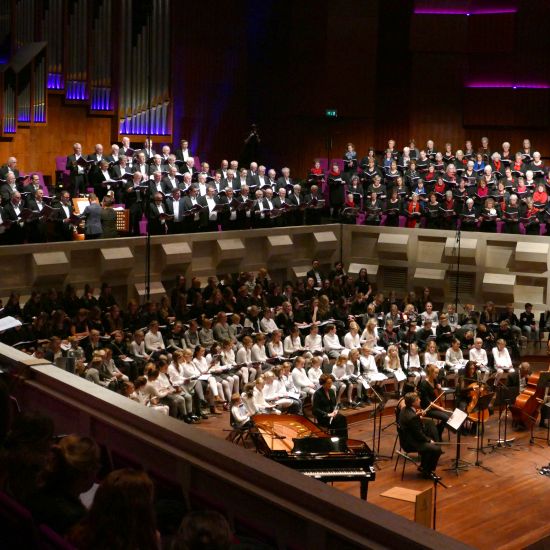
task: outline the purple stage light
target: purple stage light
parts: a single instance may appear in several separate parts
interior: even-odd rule
[[[523,89],[546,89],[550,88],[550,83],[522,83],[501,81],[490,82],[486,81],[470,82],[465,85],[466,88],[500,88]]]
[[[462,15],[466,16],[477,15],[487,15],[510,14],[517,13],[517,8],[501,8],[473,9],[467,10],[463,9],[443,8],[415,8],[414,14],[423,15]]]

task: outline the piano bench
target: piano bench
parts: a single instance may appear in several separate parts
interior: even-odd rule
[[[401,476],[402,481],[404,477],[405,468],[408,460],[414,464],[418,465],[420,461],[420,457],[417,451],[406,452],[401,449],[395,452],[397,456],[395,465],[394,467],[394,471],[398,470],[397,469],[398,463],[400,458],[403,458],[403,466]],[[410,456],[413,452],[416,456]]]

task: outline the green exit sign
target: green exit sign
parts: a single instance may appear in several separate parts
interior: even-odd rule
[[[325,113],[326,117],[331,118],[336,118],[337,116],[337,110],[335,109],[326,109]]]

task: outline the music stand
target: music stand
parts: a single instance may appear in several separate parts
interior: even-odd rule
[[[499,407],[498,437],[496,440],[488,439],[488,446],[492,448],[492,451],[501,450],[509,448],[512,448],[512,444],[515,440],[515,438],[508,439],[507,434],[508,416],[510,404],[512,400],[511,393],[512,388],[500,384],[497,388],[497,399]],[[503,405],[504,402],[504,409],[505,417],[504,421],[503,440],[501,437],[502,430],[501,432]],[[520,450],[517,446],[514,450]],[[506,396],[503,398],[503,393]]]
[[[479,397],[477,404],[471,414],[474,415],[477,413],[478,434],[476,448],[476,461],[474,465],[482,468],[490,472],[493,472],[490,468],[483,466],[479,458],[480,451],[485,454],[483,448],[484,426],[485,422],[482,415],[483,411],[487,410],[495,394],[494,392]]]
[[[461,436],[461,429],[464,423],[468,418],[468,414],[460,409],[456,408],[446,423],[447,427],[457,434],[456,451],[456,455],[451,467],[444,471],[454,471],[457,476],[461,470],[468,470],[469,466],[473,466],[473,464],[460,458],[461,442],[460,440]]]
[[[384,455],[379,455],[380,447],[381,424],[382,416],[382,412],[384,405],[384,400],[378,392],[369,384],[372,391],[375,397],[379,401],[374,405],[373,416],[373,434],[372,451],[374,455],[374,460],[377,467],[376,462],[380,460],[389,460],[391,457]],[[379,407],[381,407],[379,414],[378,411]],[[378,413],[378,419],[376,418]]]

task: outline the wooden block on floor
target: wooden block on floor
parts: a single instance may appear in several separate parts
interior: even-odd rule
[[[526,262],[547,263],[548,259],[549,246],[548,243],[540,242],[521,241],[516,243],[515,257],[516,261]]]
[[[283,255],[292,254],[294,249],[294,243],[292,237],[287,234],[285,235],[275,235],[267,237],[267,251],[268,257],[275,256]]]
[[[377,247],[379,252],[386,252],[407,255],[408,250],[409,236],[408,234],[381,233],[378,238]]]
[[[159,300],[162,296],[166,294],[166,290],[161,281],[152,281],[150,285],[150,298],[153,300]],[[136,283],[135,288],[136,292],[141,299],[146,295],[145,284],[143,283]]]
[[[323,232],[314,231],[313,234],[315,250],[330,250],[335,248],[338,244],[338,239],[333,231],[321,231]]]
[[[516,280],[516,275],[505,274],[485,273],[483,277],[483,291],[500,294],[508,294],[512,295],[514,292],[514,288]]]
[[[466,258],[475,258],[478,245],[478,240],[474,238],[461,238],[460,245],[460,253],[461,257]],[[445,245],[445,255],[448,256],[458,255],[458,244],[455,237],[447,237]]]
[[[217,247],[218,251],[217,255],[218,263],[224,260],[240,259],[244,256],[245,250],[245,246],[242,239],[232,238],[225,239],[221,239],[217,241]]]
[[[444,286],[446,275],[446,270],[442,269],[416,268],[414,275],[414,279],[415,283],[424,286],[437,287],[439,288]]]
[[[176,243],[170,243],[162,244],[161,246],[163,261],[165,266],[170,265],[177,265],[189,263],[192,258],[192,250],[190,244],[186,242],[178,242]]]
[[[101,271],[102,273],[132,269],[134,265],[134,255],[129,247],[114,247],[110,248],[104,248],[100,250],[101,258]]]

